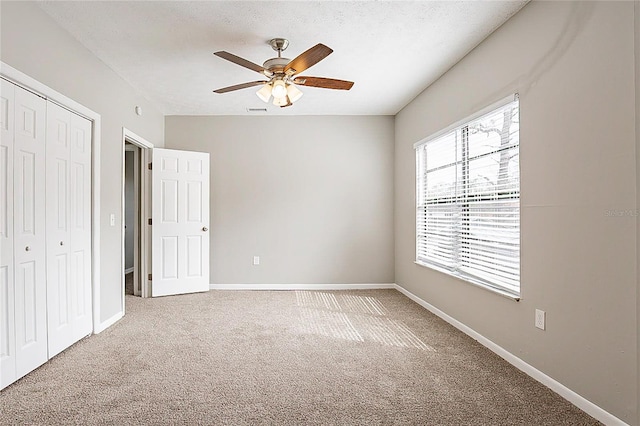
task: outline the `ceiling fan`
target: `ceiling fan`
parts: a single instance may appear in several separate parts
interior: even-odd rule
[[[264,86],[257,93],[259,98],[268,103],[273,96],[273,104],[282,107],[289,107],[304,94],[296,87],[297,85],[330,89],[348,90],[353,86],[354,82],[329,78],[298,76],[298,74],[319,62],[334,51],[323,44],[318,44],[304,52],[294,59],[290,60],[281,56],[283,51],[289,46],[289,40],[281,38],[274,38],[267,43],[278,53],[278,57],[269,59],[261,66],[225,51],[220,51],[213,53],[217,56],[264,75],[269,80],[259,80],[226,87],[214,90],[215,93],[224,93],[260,85]]]

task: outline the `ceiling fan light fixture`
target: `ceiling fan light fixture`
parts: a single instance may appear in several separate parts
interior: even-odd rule
[[[274,81],[272,90],[271,94],[276,98],[285,98],[287,94],[287,89],[285,84],[283,80],[279,79]]]
[[[291,84],[290,83],[287,87],[287,94],[292,104],[298,100],[302,97],[303,93],[303,92],[298,89],[295,85]]]
[[[268,81],[262,80],[247,82],[214,90],[214,93],[221,94],[251,87],[261,86],[256,95],[263,101],[267,103],[272,100],[275,106],[288,107],[301,98],[303,93],[298,89],[297,85],[327,89],[342,90],[350,90],[354,83],[350,81],[320,77],[298,76],[298,74],[315,65],[334,51],[330,48],[319,43],[302,53],[292,60],[282,57],[282,52],[287,48],[288,40],[281,38],[276,38],[268,41],[272,48],[278,52],[277,57],[266,60],[262,66],[225,51],[218,51],[213,54],[223,59],[267,77]]]
[[[255,93],[263,101],[268,103],[271,96],[272,90],[272,86],[268,83]]]

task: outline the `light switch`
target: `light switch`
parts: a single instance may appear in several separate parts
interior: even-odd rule
[[[115,214],[111,213],[113,214],[110,214],[110,226],[115,226]]]
[[[535,311],[535,327],[536,327],[542,330],[545,330],[546,326],[546,315],[545,311],[544,311],[537,309]]]

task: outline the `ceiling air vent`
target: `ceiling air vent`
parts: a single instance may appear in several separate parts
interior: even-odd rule
[[[267,109],[265,108],[246,108],[247,112],[253,113],[266,112],[267,112]]]

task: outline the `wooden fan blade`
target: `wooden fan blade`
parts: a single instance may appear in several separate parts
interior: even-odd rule
[[[214,90],[215,93],[225,93],[233,91],[251,87],[268,83],[268,81],[253,81],[251,82],[243,83],[238,85],[230,86]]]
[[[298,85],[331,89],[344,90],[349,90],[354,84],[354,82],[342,80],[326,78],[316,77],[306,77],[301,76],[296,78],[293,82]]]
[[[299,73],[314,65],[326,57],[334,51],[332,49],[322,44],[318,44],[304,52],[294,59],[285,66],[284,71],[286,73],[290,70],[295,74]]]
[[[265,74],[270,72],[263,67],[240,57],[225,51],[218,51],[213,54],[217,56],[234,63],[241,66],[260,73]]]

